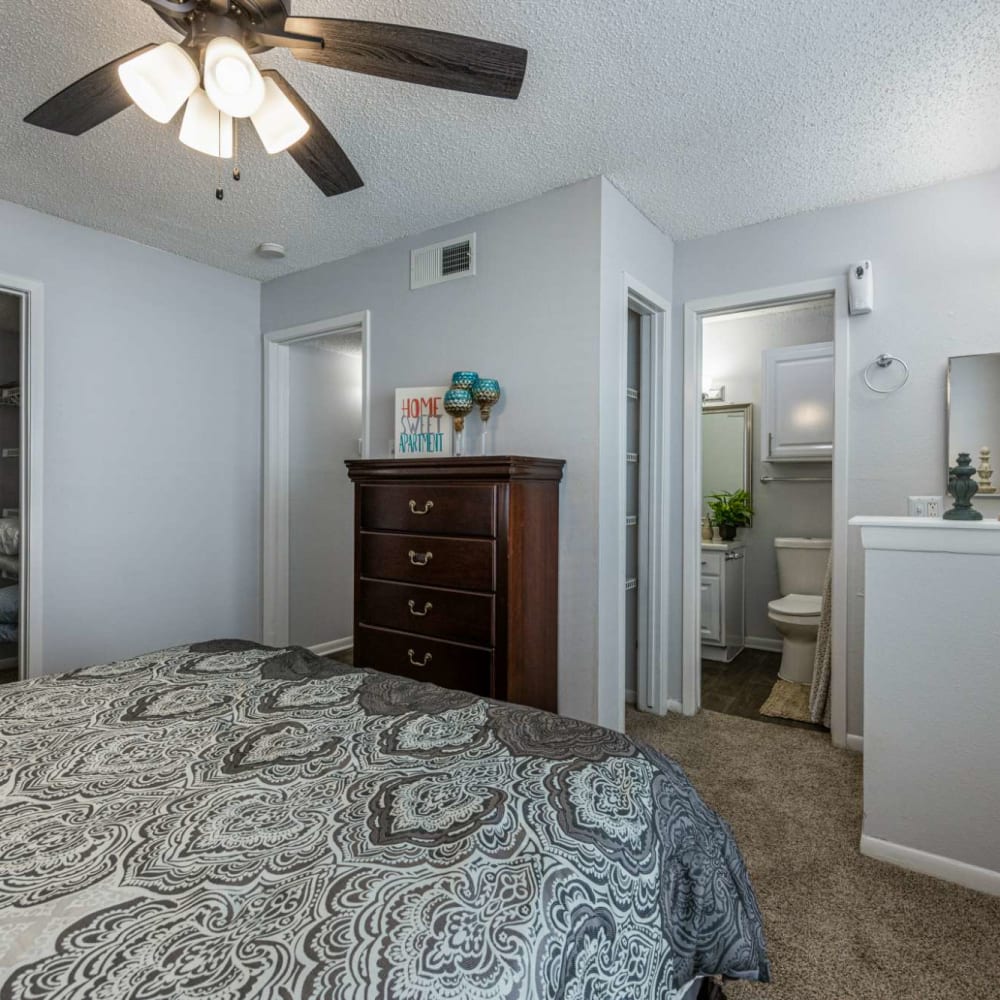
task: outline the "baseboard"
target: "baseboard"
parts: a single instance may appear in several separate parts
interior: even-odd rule
[[[672,699],[668,699],[666,708],[668,713],[674,713],[683,714],[682,702]],[[626,689],[625,694],[626,705],[637,706],[637,692],[631,689]]]
[[[781,653],[782,649],[782,640],[773,638],[753,636],[747,636],[744,640],[744,646],[751,649],[775,652]]]
[[[855,734],[848,733],[846,734],[845,745],[846,749],[863,754],[863,736]]]
[[[863,855],[909,870],[928,875],[988,894],[1000,896],[1000,872],[979,867],[956,860],[862,834],[860,840],[860,850]]]
[[[353,635],[346,637],[315,645],[309,647],[310,651],[318,655],[323,656],[342,651],[353,647],[354,643]]]

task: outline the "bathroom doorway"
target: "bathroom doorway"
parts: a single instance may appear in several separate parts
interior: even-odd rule
[[[836,573],[846,555],[846,431],[846,395],[846,307],[844,281],[832,280],[687,304],[685,325],[684,614],[684,712],[691,714],[701,708],[787,725],[829,726],[837,743],[843,742],[844,698],[845,575]]]

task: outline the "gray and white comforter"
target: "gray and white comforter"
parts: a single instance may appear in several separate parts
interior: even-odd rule
[[[702,803],[679,768],[668,759],[611,731],[317,658],[302,649],[273,650],[243,642],[211,642],[0,688],[0,994],[4,1000],[157,1000],[390,998],[394,1000],[498,1000],[502,998],[667,998],[702,973],[767,979],[759,912],[742,862],[726,825]]]

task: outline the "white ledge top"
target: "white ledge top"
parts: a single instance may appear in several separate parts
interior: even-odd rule
[[[862,529],[862,543],[865,549],[913,551],[1000,556],[1000,520],[986,519],[979,521],[953,521],[936,518],[859,516],[851,519],[849,523]]]

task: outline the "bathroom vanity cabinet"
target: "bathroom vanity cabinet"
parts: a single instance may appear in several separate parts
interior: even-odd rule
[[[701,634],[703,658],[725,662],[731,662],[744,648],[745,634],[745,548],[741,541],[725,543],[703,543],[701,553]]]

